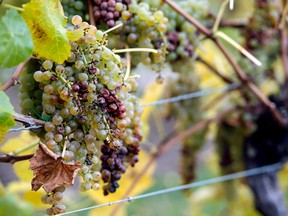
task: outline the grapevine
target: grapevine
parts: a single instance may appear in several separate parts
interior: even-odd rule
[[[173,156],[179,154],[179,175],[184,185],[194,181],[198,172],[198,152],[207,145],[214,146],[217,159],[221,175],[283,161],[288,157],[285,145],[287,127],[287,56],[288,44],[286,23],[288,4],[283,1],[253,0],[253,10],[239,23],[233,19],[234,13],[244,3],[225,0],[214,9],[215,3],[210,2],[159,0],[53,0],[49,1],[33,0],[18,6],[10,4],[10,0],[0,1],[0,10],[7,10],[0,18],[0,72],[1,77],[11,67],[17,66],[13,75],[0,88],[0,142],[0,148],[5,154],[0,156],[0,162],[15,164],[29,159],[29,167],[33,174],[31,181],[32,191],[45,190],[40,202],[50,206],[46,210],[47,215],[63,214],[71,207],[65,199],[65,190],[76,182],[81,192],[87,192],[88,198],[94,200],[97,193],[109,198],[118,193],[127,200],[143,176],[162,154],[177,144],[181,145],[179,152],[173,152]],[[255,207],[264,214],[275,210],[272,215],[283,215],[286,210],[283,201],[275,204],[275,200],[284,200],[277,184],[276,172],[246,179],[255,196]],[[7,148],[6,134],[29,129],[30,136],[38,139],[18,149]],[[135,75],[142,64],[156,73],[156,84],[145,88],[147,75]],[[190,99],[183,96],[205,91],[207,86],[212,89],[224,89],[222,94]],[[238,201],[236,183],[227,185],[226,202],[232,206]],[[16,112],[8,96],[13,85],[19,92],[21,114]],[[140,170],[138,161],[143,157],[142,149],[151,156]],[[276,199],[264,195],[261,186],[268,190],[272,184]],[[157,146],[149,139],[156,134],[161,143]],[[118,215],[119,205],[110,211],[110,216]],[[234,214],[234,208],[228,207],[227,214]],[[151,121],[157,129],[149,132]],[[21,123],[23,128],[14,128],[17,122]],[[123,187],[131,177],[131,186]],[[151,104],[162,107],[158,109],[151,108]],[[144,91],[143,104],[139,99]],[[173,125],[166,128],[168,119]],[[267,152],[274,155],[268,160]],[[2,184],[0,184],[0,199],[2,195]],[[155,116],[154,122],[148,117]],[[194,194],[186,193],[191,198]],[[269,177],[269,182],[263,183]],[[265,199],[260,199],[261,193]]]

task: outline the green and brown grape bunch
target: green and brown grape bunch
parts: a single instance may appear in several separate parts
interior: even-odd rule
[[[71,51],[69,58],[61,65],[47,59],[38,59],[33,66],[35,70],[27,70],[27,74],[23,77],[20,97],[22,101],[21,105],[23,113],[46,122],[43,129],[37,133],[44,144],[56,154],[63,157],[63,162],[68,164],[80,161],[83,166],[78,173],[83,179],[80,186],[82,191],[93,189],[98,190],[101,186],[101,178],[104,183],[103,187],[104,195],[115,192],[119,186],[118,181],[125,172],[128,166],[133,166],[138,162],[139,143],[142,138],[140,117],[142,109],[133,93],[137,88],[137,82],[132,78],[124,79],[124,70],[121,58],[104,45],[107,41],[105,33],[93,26],[83,22],[81,16],[75,16],[71,19],[75,29],[84,28],[84,36],[76,41],[70,41]],[[58,203],[61,199],[59,194],[66,189],[61,187],[43,197],[43,203],[52,204],[52,208],[48,209],[49,214],[62,212],[64,207]]]
[[[168,24],[168,20],[164,15],[162,11],[151,8],[148,3],[134,0],[103,0],[105,1],[93,0],[93,13],[96,25],[102,26],[106,29],[112,27],[123,24],[122,28],[115,31],[108,40],[112,47],[123,48],[127,47],[132,48],[147,48],[156,49],[158,53],[150,53],[146,52],[133,54],[132,59],[132,63],[134,66],[141,62],[147,65],[151,65],[151,68],[157,71],[161,69],[164,63],[166,54],[166,48],[167,48],[164,37]]]

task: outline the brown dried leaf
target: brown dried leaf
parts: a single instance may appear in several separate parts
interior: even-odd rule
[[[32,190],[36,191],[42,186],[47,193],[54,191],[57,188],[61,186],[68,186],[73,185],[75,177],[78,171],[82,166],[80,163],[70,164],[66,164],[62,162],[62,158],[47,148],[44,144],[40,143],[39,147],[34,155],[30,161],[30,168],[35,176],[32,180]]]

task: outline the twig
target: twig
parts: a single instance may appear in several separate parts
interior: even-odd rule
[[[95,18],[93,12],[93,8],[92,1],[90,0],[88,0],[88,8],[89,12],[90,24],[94,26],[96,25]]]
[[[287,36],[287,32],[286,28],[282,28],[280,32],[281,36],[281,54],[283,67],[284,71],[285,79],[285,83],[287,86],[288,82],[288,45],[287,40],[288,40]]]
[[[0,163],[9,163],[13,164],[20,161],[27,160],[31,159],[32,158],[34,154],[33,154],[18,156],[10,155],[6,154],[1,156],[0,157]]]
[[[219,31],[217,32],[215,32],[215,36],[222,38],[224,40],[234,47],[238,50],[251,61],[256,65],[259,66],[263,65],[262,64],[257,58],[250,53],[244,48],[234,40],[224,33]]]
[[[224,1],[221,5],[220,9],[218,13],[212,29],[212,30],[214,34],[217,30],[218,32],[219,25],[221,21],[226,7],[229,1],[230,0],[225,0],[227,1]]]
[[[204,26],[192,17],[171,0],[164,0],[165,4],[166,3],[181,15],[189,22],[195,26],[198,30],[212,40],[217,46],[219,48],[235,71],[242,84],[247,86],[256,97],[261,101],[263,105],[270,109],[274,116],[277,121],[278,121],[280,125],[284,126],[286,124],[285,123],[282,118],[280,113],[276,108],[274,104],[263,94],[255,84],[251,82],[248,77],[241,69],[238,64],[235,63],[230,54],[223,45],[218,39],[214,37],[210,30],[209,30]]]
[[[24,67],[30,59],[32,57],[30,57],[24,61],[25,62],[20,63],[12,76],[9,81],[4,84],[1,88],[2,91],[6,91],[7,90],[11,87],[17,84],[18,84],[18,79]]]
[[[279,25],[279,29],[282,29],[280,30],[284,29],[286,20],[286,18],[288,11],[288,2],[286,2],[286,3],[283,10],[281,20]]]
[[[235,111],[235,107],[227,110],[220,113],[215,117],[201,121],[189,128],[183,132],[179,133],[178,135],[172,134],[168,135],[158,146],[156,153],[150,158],[134,180],[133,181],[125,193],[122,197],[122,199],[128,197],[131,192],[134,188],[135,186],[158,157],[159,157],[171,148],[177,144],[201,129],[203,129],[213,122],[218,121],[224,117],[224,116],[233,111]],[[117,212],[121,205],[122,204],[117,204],[111,213],[110,216],[114,216]]]
[[[198,59],[197,57],[197,61],[201,62],[203,64],[209,69],[210,69],[210,71],[214,73],[219,77],[225,82],[229,84],[233,84],[234,82],[229,78],[222,74],[214,67],[209,63],[203,59],[199,57]]]
[[[42,120],[32,118],[32,117],[17,113],[14,113],[13,116],[15,121],[23,123],[26,125],[44,125],[46,122]]]

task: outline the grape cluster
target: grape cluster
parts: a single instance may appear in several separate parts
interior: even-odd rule
[[[94,0],[93,3],[94,3],[93,8],[93,14],[97,25],[104,23],[109,27],[114,27],[116,22],[122,17],[126,17],[131,15],[127,13],[127,8],[128,6],[131,2],[131,0]]]
[[[168,20],[160,10],[152,10],[147,3],[134,0],[112,0],[102,1],[94,0],[94,17],[97,24],[107,26],[108,28],[123,23],[123,27],[111,33],[111,37],[109,39],[109,44],[111,47],[124,48],[127,46],[130,48],[148,48],[157,49],[157,53],[153,54],[146,52],[133,54],[132,65],[134,66],[141,62],[147,65],[151,65],[152,69],[159,71],[164,64],[166,52],[166,46],[164,36],[164,34],[167,28]]]
[[[119,186],[117,182],[128,166],[133,166],[138,161],[139,143],[142,138],[140,117],[142,110],[136,97],[131,93],[137,90],[137,81],[133,78],[124,79],[121,58],[105,46],[105,33],[82,21],[81,16],[75,16],[71,19],[75,29],[84,27],[84,36],[78,40],[70,43],[71,47],[71,53],[67,60],[62,64],[43,59],[33,63],[33,68],[27,68],[27,74],[23,77],[20,97],[22,100],[21,105],[23,113],[46,121],[44,128],[38,134],[45,145],[55,153],[63,156],[64,163],[74,163],[79,160],[83,165],[78,173],[83,179],[80,188],[83,192],[90,189],[99,190],[101,177],[106,184],[103,188],[105,195],[115,192]]]
[[[67,16],[70,23],[72,19],[72,18],[74,15],[78,15],[82,17],[87,21],[89,20],[88,11],[87,1],[83,0],[61,0],[61,4],[62,4],[65,16]]]
[[[167,30],[165,36],[167,39],[167,48],[168,52],[167,56],[167,60],[172,63],[179,60],[184,59],[190,58],[195,56],[195,50],[199,43],[199,33],[195,27],[187,21],[186,21],[184,17],[180,15],[169,6],[165,4],[162,5],[160,2],[156,3],[150,0],[145,0],[149,5],[153,5],[163,12],[165,17],[167,17],[169,21],[167,24]],[[176,3],[188,13],[193,15],[196,19],[205,22],[204,24],[206,25],[212,21],[206,9],[198,3],[196,4],[192,1],[182,1]]]
[[[249,73],[254,77],[259,80],[263,79],[263,77],[255,76],[255,71],[259,69],[258,73],[263,75],[263,69],[268,72],[273,73],[273,65],[278,55],[280,47],[279,43],[280,39],[280,35],[277,24],[280,19],[281,14],[278,3],[276,1],[262,0],[255,0],[255,7],[253,15],[248,21],[246,26],[242,30],[242,34],[244,38],[244,44],[245,48],[261,61],[263,65],[261,69],[254,68],[256,67],[247,66],[244,60],[240,60],[239,64]]]
[[[44,194],[41,198],[42,203],[52,205],[52,207],[47,209],[46,211],[47,215],[52,215],[57,214],[64,213],[67,207],[60,202],[62,200],[63,196],[63,192],[65,191],[65,187],[60,187],[56,189],[53,192],[48,194]]]
[[[173,97],[199,90],[199,78],[197,74],[191,72],[194,62],[188,59],[184,60],[178,61],[173,64],[173,70],[177,70],[178,74],[177,78],[172,78],[167,80],[167,84],[169,87],[165,92],[165,98]],[[194,180],[195,174],[196,160],[195,160],[197,152],[201,147],[205,141],[206,130],[202,130],[195,133],[186,139],[182,141],[180,162],[181,174],[183,184],[187,184]],[[203,111],[201,108],[201,104],[202,102],[200,98],[195,99],[191,100],[185,100],[178,103],[174,103],[168,104],[165,108],[165,113],[168,118],[175,118],[176,122],[180,124],[179,130],[180,132],[190,127],[203,118]]]

